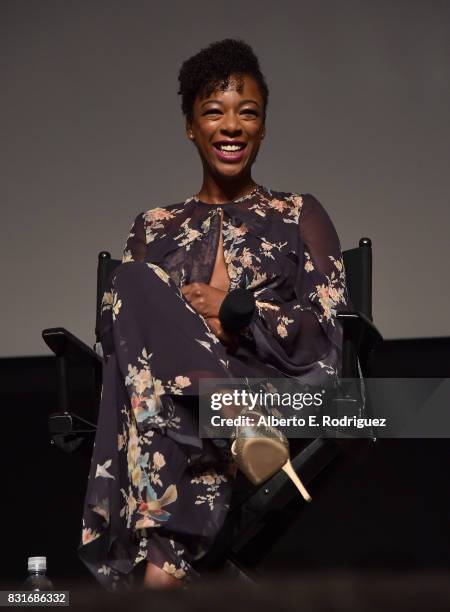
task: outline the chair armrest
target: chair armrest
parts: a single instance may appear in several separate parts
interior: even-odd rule
[[[370,349],[374,348],[383,342],[383,337],[370,319],[360,311],[337,311],[337,319],[343,324],[344,338],[346,340],[351,340],[357,348],[363,345]]]
[[[53,440],[58,447],[67,452],[74,452],[81,442],[81,436],[95,432],[96,427],[94,423],[75,413],[70,411],[68,379],[68,361],[93,368],[94,378],[94,386],[99,379],[101,372],[102,360],[98,354],[87,345],[64,328],[49,328],[42,331],[42,336],[47,345],[56,355],[58,401],[58,411],[49,415],[49,430]]]
[[[368,375],[371,355],[376,347],[383,342],[382,336],[370,319],[362,313],[358,311],[337,311],[337,318],[342,324],[343,330],[342,378],[354,378],[359,376],[358,371],[358,359],[363,375]]]
[[[51,328],[43,330],[42,336],[48,347],[54,352],[57,357],[66,357],[77,363],[91,364],[95,366],[100,365],[102,360],[94,350],[64,328]]]

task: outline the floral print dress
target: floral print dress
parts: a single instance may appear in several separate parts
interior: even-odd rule
[[[297,377],[304,383],[318,384],[339,374],[343,334],[335,312],[347,308],[348,301],[342,255],[338,236],[324,207],[311,195],[277,192],[258,185],[250,194],[224,204],[212,205],[192,196],[180,204],[153,208],[137,216],[126,243],[122,264],[116,269],[102,303],[101,338],[104,356],[101,405],[84,508],[80,556],[104,587],[113,590],[131,584],[136,566],[148,560],[182,581],[196,578],[195,561],[201,559],[210,548],[226,517],[235,478],[227,442],[200,438],[198,428],[198,385],[201,378],[231,378],[244,376]],[[239,349],[231,354],[181,294],[180,287],[193,282],[210,282],[220,238],[221,223],[225,264],[230,280],[230,290],[240,287],[253,291],[257,307],[251,323],[240,334]]]

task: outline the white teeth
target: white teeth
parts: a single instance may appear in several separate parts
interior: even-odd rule
[[[243,145],[219,145],[220,150],[224,151],[233,152],[241,150],[243,147]]]

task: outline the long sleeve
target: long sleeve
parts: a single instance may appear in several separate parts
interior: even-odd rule
[[[286,265],[293,263],[296,267],[295,291],[289,296],[279,287],[263,287],[255,292],[257,310],[249,328],[259,356],[267,362],[290,376],[311,373],[312,380],[322,369],[327,374],[339,373],[342,345],[342,328],[336,317],[337,310],[346,308],[348,302],[345,273],[339,239],[330,217],[318,200],[309,194],[302,196],[303,201],[299,216],[298,226],[299,232],[298,260],[293,252]]]
[[[122,263],[130,261],[144,261],[146,252],[146,237],[145,214],[141,212],[136,218],[130,230],[123,253]]]
[[[103,355],[107,356],[114,352],[114,348],[112,335],[114,310],[117,309],[117,295],[114,289],[113,282],[113,277],[116,271],[113,271],[109,280],[107,289],[102,296],[101,313],[100,317],[97,323],[96,334],[100,337],[101,341]],[[145,220],[142,212],[136,218],[130,230],[125,246],[122,259],[122,263],[133,261],[144,261],[146,248]]]

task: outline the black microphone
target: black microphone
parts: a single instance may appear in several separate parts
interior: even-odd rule
[[[254,313],[256,305],[253,293],[249,290],[242,288],[238,288],[229,292],[222,302],[219,312],[219,319],[224,330],[230,332],[236,332],[247,326],[250,322]]]

